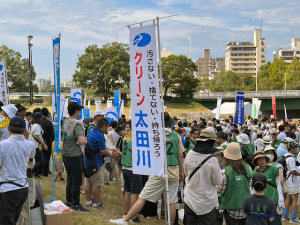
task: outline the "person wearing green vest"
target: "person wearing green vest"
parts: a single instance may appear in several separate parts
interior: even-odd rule
[[[227,145],[228,145],[227,138],[227,134],[225,132],[221,131],[220,131],[216,133],[217,137],[217,146],[215,147],[223,147],[221,148],[226,149]]]
[[[190,150],[194,149],[194,148],[196,141],[196,140],[199,136],[199,130],[194,128],[193,128],[190,133],[189,137],[186,137],[185,140],[184,149],[185,147],[186,155]]]
[[[250,195],[250,183],[252,175],[249,167],[242,158],[241,149],[238,143],[230,143],[227,147],[223,153],[224,155],[224,163],[223,184],[220,186],[218,186],[218,192],[221,193],[221,200],[220,209],[224,211],[224,216],[226,224],[240,224],[245,225],[246,221],[245,215],[242,209],[243,203],[246,197],[246,196]]]
[[[70,117],[64,122],[62,132],[62,139],[63,143],[62,154],[63,160],[67,173],[67,178],[66,195],[67,205],[74,210],[84,212],[88,212],[88,210],[82,207],[80,203],[80,188],[82,183],[83,161],[83,153],[82,147],[87,144],[87,140],[84,135],[85,135],[83,126],[79,120],[77,120],[83,107],[76,102],[70,102],[68,105],[68,113]]]
[[[86,133],[85,131],[86,137],[90,131],[95,128],[100,120],[100,119],[105,118],[103,117],[107,114],[101,110],[96,110],[93,115],[94,117],[94,119],[92,123],[90,123],[86,129]]]
[[[174,120],[170,117],[169,113],[165,112],[164,115],[165,127],[166,147],[167,155],[168,183],[169,191],[170,213],[171,225],[174,223],[176,214],[176,204],[178,200],[178,196],[179,180],[184,180],[183,165],[183,156],[184,148],[176,131],[172,131],[171,127],[174,123]],[[137,216],[137,215],[142,209],[147,201],[156,203],[161,196],[166,190],[166,181],[164,177],[154,176],[149,176],[149,178],[140,194],[138,199],[126,215],[122,219],[112,220],[108,220],[112,223],[117,224],[128,224],[129,220]]]
[[[233,131],[232,129],[232,137],[229,139],[229,143],[236,142],[237,144],[238,140],[237,142],[236,138],[240,133],[238,129],[234,129]]]
[[[278,133],[276,129],[274,128],[270,130],[270,133],[272,140],[271,146],[272,145],[276,150],[282,142],[282,140],[279,140],[277,137]]]
[[[255,153],[255,156],[253,160],[253,164],[258,168],[252,172],[253,175],[259,172],[263,173],[266,176],[267,180],[267,184],[268,184],[264,192],[264,194],[272,199],[273,199],[276,204],[280,209],[281,212],[283,212],[284,204],[284,200],[278,169],[276,166],[272,165],[267,165],[267,164],[270,160],[270,158],[263,152],[259,151]],[[274,216],[275,216],[274,222],[271,224],[281,225],[281,215],[280,215],[276,212]],[[266,148],[269,152],[271,146],[266,146]]]
[[[124,202],[126,215],[128,213],[130,209],[138,199],[138,196],[143,188],[142,177],[142,176],[137,174],[133,174],[132,163],[132,146],[131,131],[129,130],[127,134],[124,136],[122,146],[122,153],[121,160],[122,170],[124,182]],[[140,221],[138,217],[137,217],[133,219],[133,222],[138,222]],[[129,121],[125,124],[129,124],[131,130],[131,124]]]
[[[254,151],[254,145],[252,146],[253,143],[250,143],[250,139],[248,135],[244,133],[241,133],[238,137],[237,135],[237,140],[239,144],[241,149],[242,155],[243,160],[250,166],[253,159]]]

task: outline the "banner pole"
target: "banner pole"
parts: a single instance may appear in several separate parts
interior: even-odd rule
[[[162,73],[161,55],[160,38],[159,21],[159,17],[156,17],[157,23],[157,30],[158,44],[159,68],[159,73],[160,93],[162,112],[162,121],[163,133],[164,153],[165,164],[164,169],[165,169],[166,187],[166,203],[165,212],[166,210],[167,208],[167,214],[165,213],[165,218],[167,217],[166,224],[170,225],[171,224],[170,217],[170,206],[169,192],[168,181],[167,164],[166,145],[165,129],[164,112],[164,107],[163,90],[163,86],[162,81],[163,83]],[[155,23],[155,19],[153,22]]]

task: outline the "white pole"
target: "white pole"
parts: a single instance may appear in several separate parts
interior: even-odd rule
[[[189,38],[190,44],[190,58],[192,61],[192,40],[190,36],[187,36],[188,40]]]
[[[170,206],[169,191],[168,183],[167,164],[166,145],[165,128],[164,113],[164,109],[163,90],[163,84],[162,86],[163,80],[162,76],[161,59],[161,53],[160,40],[159,21],[159,17],[156,17],[157,23],[157,28],[158,46],[159,65],[159,69],[160,93],[161,103],[162,113],[162,117],[163,135],[164,151],[165,163],[164,170],[165,168],[166,187],[166,200],[167,206],[166,204],[165,211],[167,208],[167,224],[169,225],[171,224],[170,217],[170,209],[169,204]]]
[[[287,81],[286,72],[285,75],[285,92],[287,89]]]

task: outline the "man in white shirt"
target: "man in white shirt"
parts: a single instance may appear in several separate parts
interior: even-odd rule
[[[1,194],[0,205],[0,224],[11,225],[15,225],[19,217],[23,204],[27,198],[28,192],[28,187],[26,171],[29,159],[34,157],[35,153],[34,143],[25,139],[24,134],[26,127],[25,121],[20,117],[15,117],[10,120],[9,124],[8,129],[11,135],[8,139],[0,142],[0,165],[1,169],[0,176],[0,190]]]
[[[184,190],[185,212],[185,224],[217,224],[216,217],[216,208],[219,206],[216,186],[222,184],[223,180],[221,170],[217,158],[211,156],[213,152],[215,143],[217,136],[215,132],[207,128],[201,131],[199,139],[196,139],[196,145],[194,150],[189,151],[185,159],[183,166],[186,179],[186,186]],[[195,173],[194,170],[203,162],[206,162]]]

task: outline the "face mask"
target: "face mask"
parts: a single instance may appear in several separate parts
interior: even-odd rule
[[[266,154],[266,155],[270,160],[271,161],[275,160],[274,159],[274,155],[270,154]]]

